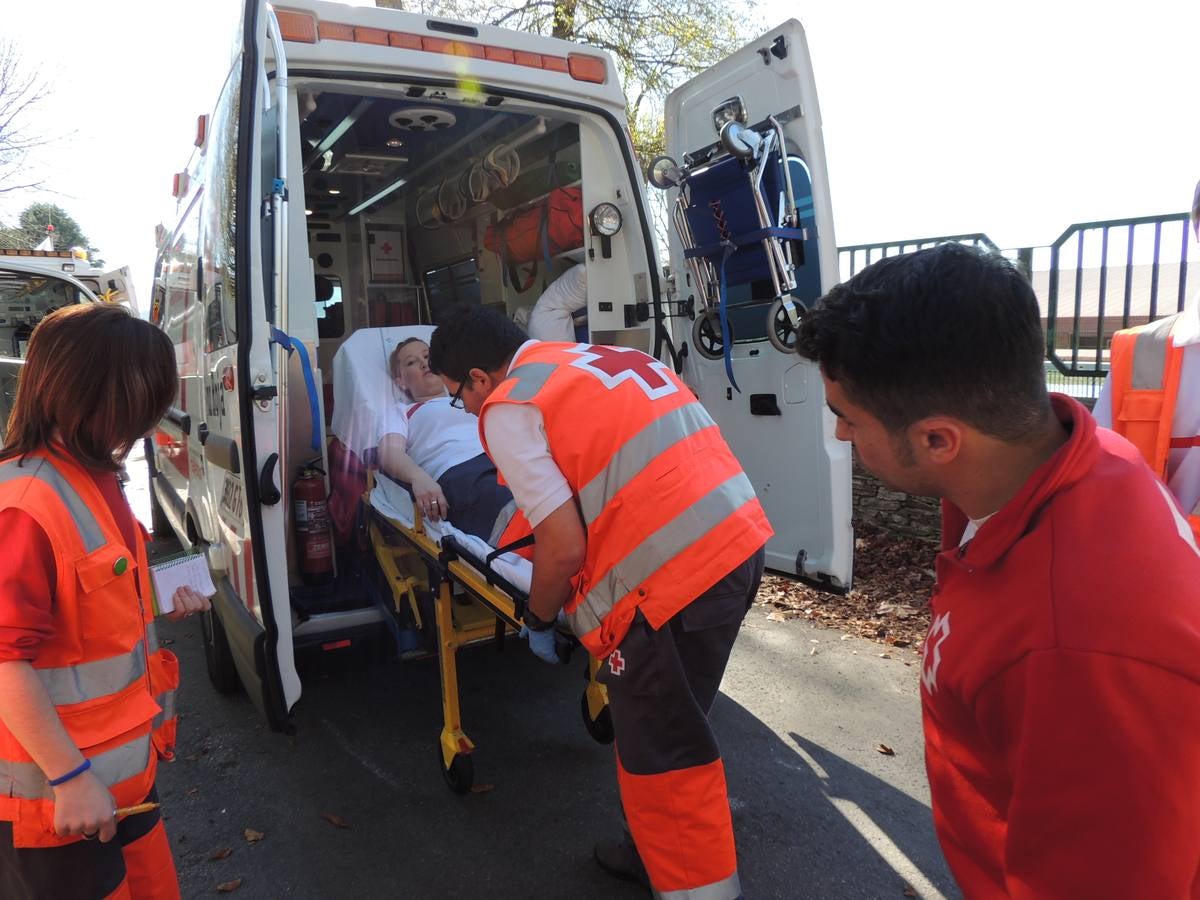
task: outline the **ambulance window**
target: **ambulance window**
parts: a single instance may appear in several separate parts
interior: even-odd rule
[[[481,301],[480,281],[476,259],[472,257],[461,261],[425,272],[424,279],[433,324],[438,324],[441,314],[458,305],[479,305]]]
[[[225,307],[223,285],[218,282],[213,287],[206,311],[207,339],[207,351],[212,351],[228,345],[235,341],[235,335],[233,323],[227,321],[227,312]]]
[[[345,330],[344,311],[342,300],[342,287],[338,278],[327,275],[317,275],[315,287],[318,338],[338,338],[343,336]]]

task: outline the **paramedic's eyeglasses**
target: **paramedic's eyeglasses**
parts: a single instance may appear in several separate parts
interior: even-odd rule
[[[462,395],[467,381],[461,381],[458,389],[452,396],[450,400],[450,406],[453,408],[464,409],[464,404]]]

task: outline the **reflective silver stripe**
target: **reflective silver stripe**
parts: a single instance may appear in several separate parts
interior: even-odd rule
[[[693,402],[669,412],[649,423],[617,450],[604,469],[590,480],[579,492],[580,503],[585,522],[588,526],[598,517],[610,500],[652,461],[676,443],[715,424],[700,402]]]
[[[735,900],[742,896],[739,877],[736,871],[731,875],[720,881],[699,887],[668,891],[654,891],[654,896],[660,900]]]
[[[23,467],[16,458],[0,464],[0,484],[24,478],[35,478],[45,483],[56,492],[66,507],[77,528],[86,550],[90,553],[107,543],[97,519],[80,497],[76,490],[48,458],[31,456],[25,458]]]
[[[110,787],[144,772],[150,760],[151,739],[148,733],[110,750],[90,757],[93,771],[105,785]],[[52,799],[53,793],[45,774],[35,763],[19,763],[8,761],[0,761],[0,789],[9,796],[25,799]]]
[[[595,629],[621,598],[647,580],[667,561],[674,558],[703,537],[714,527],[756,496],[746,475],[741,471],[699,499],[647,538],[603,576],[569,617],[576,635],[584,635]]]
[[[152,621],[146,624],[145,630],[147,645],[147,652],[151,655],[157,652],[159,648],[159,643],[157,637],[155,623]]]
[[[59,706],[79,703],[117,693],[143,677],[146,671],[146,655],[140,640],[131,652],[100,660],[64,667],[35,669],[53,704]]]
[[[155,699],[161,708],[161,712],[155,717],[151,725],[155,730],[168,721],[175,718],[175,691],[171,690],[158,695]]]
[[[507,398],[519,401],[527,401],[537,394],[558,366],[550,363],[528,363],[517,367],[508,374],[508,378],[519,380],[509,392]]]
[[[1169,336],[1179,314],[1150,323],[1136,334],[1132,366],[1131,390],[1162,390],[1163,380]]]

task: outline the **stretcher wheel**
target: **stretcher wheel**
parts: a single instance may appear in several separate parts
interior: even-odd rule
[[[781,353],[790,354],[795,352],[796,340],[796,330],[784,306],[783,298],[777,298],[770,306],[768,312],[768,328],[767,335],[771,345]],[[805,311],[802,305],[792,301],[797,309],[798,317],[802,319]]]
[[[442,770],[443,776],[447,784],[453,792],[460,794],[468,793],[471,789],[474,780],[473,759],[469,754],[456,754],[452,760],[449,769],[444,764],[440,741],[437,748],[439,766]]]
[[[719,316],[715,310],[709,310],[699,314],[693,325],[692,333],[693,343],[700,354],[704,357],[711,360],[721,360],[724,356],[724,347]],[[730,335],[733,340],[733,328],[730,322]]]
[[[610,744],[615,740],[610,707],[606,704],[594,720],[590,715],[587,690],[581,696],[581,711],[585,728],[590,736],[597,742],[601,744]]]

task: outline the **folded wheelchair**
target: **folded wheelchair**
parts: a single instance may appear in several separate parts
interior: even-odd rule
[[[767,319],[766,336],[779,352],[791,353],[803,307],[793,295],[797,288],[797,268],[803,265],[808,229],[796,199],[811,204],[811,186],[793,184],[799,177],[808,182],[807,172],[798,158],[789,159],[782,127],[774,116],[754,128],[746,126],[743,119],[731,118],[720,127],[718,142],[685,157],[682,164],[665,155],[651,162],[649,182],[660,190],[679,189],[670,216],[680,241],[698,299],[691,342],[703,357],[723,361],[730,384],[737,390],[730,352],[736,338],[729,311],[761,307]],[[731,300],[730,285],[753,285],[748,297]]]

